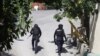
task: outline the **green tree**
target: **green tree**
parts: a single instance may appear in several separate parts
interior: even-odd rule
[[[55,19],[56,17],[57,21],[59,21],[63,18],[61,17],[67,17],[72,19],[76,19],[77,18],[81,19],[81,23],[83,27],[86,27],[87,36],[86,36],[88,39],[89,41],[89,24],[90,18],[90,14],[92,14],[92,12],[93,12],[95,7],[95,3],[94,0],[60,0],[62,2],[59,4],[63,4],[59,6],[60,8],[61,9],[62,9],[61,13],[55,15]],[[57,1],[58,1],[58,0],[57,0]]]
[[[30,8],[31,0],[1,0],[0,5],[0,51],[8,50],[11,49],[11,45],[13,41],[13,39],[15,39],[19,38],[19,35],[23,36],[25,33],[26,35],[26,33],[28,30],[30,26],[31,20],[32,19],[28,19],[28,17],[30,13],[30,10],[31,6]]]
[[[61,7],[59,6],[63,5],[61,3],[62,0],[43,0],[46,4],[46,6],[54,9],[55,8],[56,9],[60,9]]]

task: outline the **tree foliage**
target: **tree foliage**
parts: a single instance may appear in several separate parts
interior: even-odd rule
[[[30,4],[31,0],[1,0],[0,5],[1,3],[0,8],[1,6],[0,11],[0,51],[7,50],[11,49],[11,44],[13,41],[13,39],[17,39],[19,36],[19,35],[23,36],[25,33],[26,35],[26,33],[28,30],[30,26],[31,20],[32,19],[28,19],[28,18],[30,11],[30,7],[31,9]]]
[[[93,10],[95,5],[94,1],[90,0],[62,0],[62,5],[59,7],[61,7],[63,11],[62,14],[65,18],[66,15],[68,18],[72,18],[75,19],[76,17],[80,17],[79,18],[85,13],[87,13],[89,16],[90,12],[91,14]]]
[[[61,11],[62,9],[61,13],[59,13],[54,16],[57,21],[60,21],[63,17],[67,17],[72,19],[76,19],[77,18],[81,19],[81,22],[82,26],[86,28],[86,29],[87,34],[86,32],[87,36],[86,36],[88,39],[89,41],[89,28],[90,14],[94,11],[95,5],[96,3],[94,2],[99,2],[99,0],[55,0],[57,1],[54,3],[59,4],[57,2],[59,1],[60,3],[61,4],[57,6],[60,8]]]
[[[50,6],[56,9],[60,9],[62,7],[59,7],[63,4],[61,4],[62,0],[44,0],[45,4],[46,2],[47,7]]]

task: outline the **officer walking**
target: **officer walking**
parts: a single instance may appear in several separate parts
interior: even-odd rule
[[[37,45],[38,45],[39,39],[41,35],[41,31],[39,26],[36,24],[35,24],[33,28],[32,28],[30,32],[32,36],[32,44],[33,50],[36,49]]]
[[[58,48],[58,54],[61,55],[62,48],[64,43],[64,37],[66,42],[67,39],[64,32],[63,25],[61,24],[59,24],[57,29],[56,30],[54,34],[54,41]]]

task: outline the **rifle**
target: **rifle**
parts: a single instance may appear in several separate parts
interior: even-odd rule
[[[30,34],[27,39],[32,35]]]

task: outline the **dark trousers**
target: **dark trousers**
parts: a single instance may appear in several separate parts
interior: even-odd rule
[[[33,49],[37,47],[38,46],[39,38],[38,37],[34,38],[33,36],[32,41],[32,45]]]
[[[63,40],[59,40],[57,41],[58,53],[61,53],[64,41]]]

